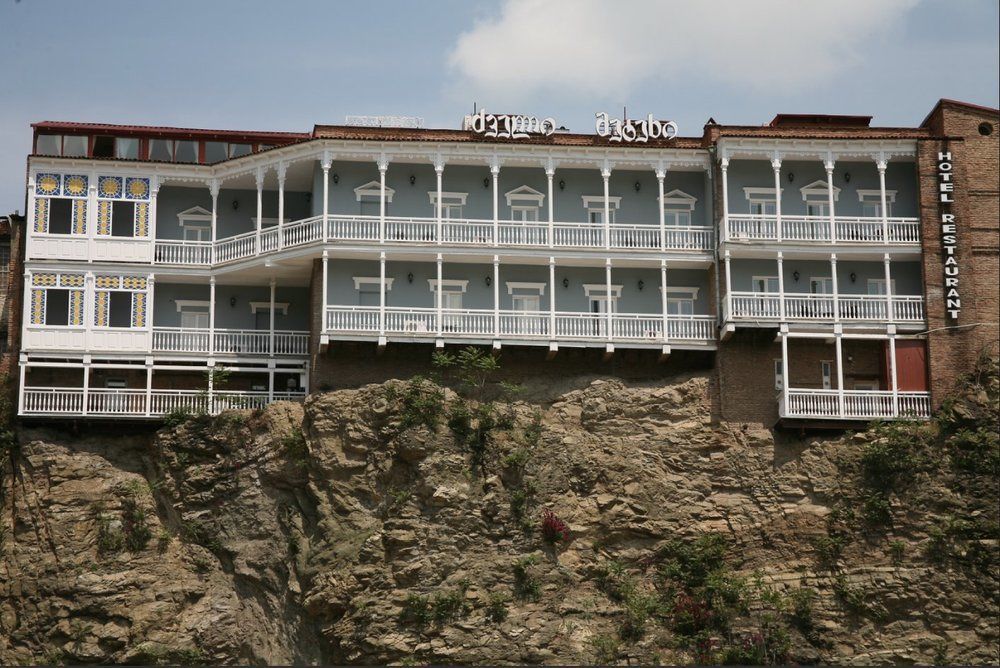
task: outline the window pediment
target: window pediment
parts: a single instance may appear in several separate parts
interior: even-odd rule
[[[698,199],[680,189],[676,189],[664,194],[661,200],[661,205],[665,207],[669,206],[673,209],[686,208],[693,211]]]
[[[582,198],[584,207],[589,210],[593,209],[598,210],[603,210],[604,204],[604,195],[584,195]],[[610,209],[616,209],[620,208],[621,196],[610,196],[608,199]]]
[[[508,207],[513,204],[541,206],[545,196],[543,193],[526,185],[523,185],[505,193],[505,197]]]
[[[820,199],[825,202],[828,198],[828,190],[829,184],[825,181],[820,179],[815,181],[800,188],[800,191],[802,195],[803,201],[815,200]],[[833,186],[833,197],[834,201],[839,201],[839,195],[841,191],[840,187]]]
[[[361,202],[363,197],[372,197],[378,199],[381,195],[381,185],[379,180],[373,180],[354,188],[357,202]],[[385,195],[386,201],[391,203],[394,195],[395,190],[387,186],[385,188]]]
[[[191,225],[202,227],[210,225],[212,218],[212,212],[200,206],[194,206],[178,213],[177,215],[179,226],[184,227]]]

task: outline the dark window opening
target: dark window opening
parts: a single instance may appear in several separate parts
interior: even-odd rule
[[[205,162],[210,164],[222,161],[227,159],[227,144],[223,142],[217,142],[209,141],[205,143]]]
[[[151,160],[172,162],[173,158],[173,140],[151,139],[149,142],[149,159]]]
[[[115,327],[126,328],[131,327],[131,314],[132,292],[112,291],[110,292],[109,307],[109,327]]]
[[[988,136],[992,134],[993,130],[993,125],[987,122],[984,122],[979,125],[978,129],[979,133],[983,136]]]
[[[48,289],[46,293],[45,316],[45,321],[46,325],[69,325],[69,291],[60,289]]]
[[[175,162],[194,163],[198,163],[198,146],[197,142],[191,141],[177,141],[175,154],[174,158]]]
[[[121,237],[130,237],[134,236],[134,202],[116,201],[112,203],[112,236]]]
[[[70,234],[72,230],[72,200],[66,199],[54,199],[49,199],[49,217],[48,232],[51,234]]]
[[[42,155],[60,155],[62,139],[61,135],[51,135],[41,134],[37,136],[36,147],[36,153]]]
[[[92,152],[93,157],[97,157],[108,158],[115,157],[115,138],[111,136],[97,136],[94,138],[93,153]]]
[[[250,144],[229,144],[229,158],[235,158],[250,154],[252,152],[252,148]]]

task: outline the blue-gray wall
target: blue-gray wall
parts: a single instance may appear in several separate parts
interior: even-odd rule
[[[884,279],[884,266],[882,262],[848,261],[841,260],[837,262],[838,289],[841,294],[867,294],[867,279]],[[830,262],[786,259],[783,263],[785,291],[789,293],[810,293],[810,278],[831,277]],[[732,289],[737,292],[752,290],[752,276],[777,276],[777,264],[775,260],[757,259],[733,259],[731,263],[732,271]],[[922,295],[922,289],[920,262],[890,262],[890,273],[896,284],[896,295]],[[799,282],[794,281],[795,271],[799,272]],[[855,282],[850,279],[851,273],[855,273]]]
[[[270,286],[216,285],[216,328],[255,329],[256,316],[251,311],[250,302],[269,302]],[[177,284],[157,282],[155,286],[153,314],[153,327],[180,327],[181,316],[176,307],[176,299],[209,301],[209,289],[207,285]],[[293,287],[283,287],[279,285],[276,289],[276,303],[285,302],[289,303],[287,315],[276,309],[275,329],[308,331],[310,317],[309,288]],[[236,297],[236,306],[230,306],[230,300]]]
[[[183,232],[177,216],[181,212],[198,205],[211,212],[211,196],[207,187],[196,188],[165,186],[159,190],[157,198],[157,224],[156,237],[160,239],[183,239]],[[256,190],[238,190],[222,188],[219,193],[217,214],[218,224],[217,237],[221,239],[254,230],[253,220],[256,216]],[[285,191],[285,218],[290,221],[309,217],[312,193]],[[263,218],[277,218],[278,195],[276,190],[263,190]],[[235,200],[237,208],[232,207]]]

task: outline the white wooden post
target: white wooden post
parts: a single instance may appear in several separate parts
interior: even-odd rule
[[[789,365],[788,342],[788,333],[786,325],[782,325],[780,334],[782,353],[782,404],[784,407],[786,415],[790,412],[789,400]]]
[[[610,207],[609,180],[611,172],[611,168],[609,164],[606,160],[601,170],[603,185],[603,215],[605,248],[609,250],[611,246],[610,225]]]
[[[85,355],[83,361],[83,384],[82,389],[83,393],[82,400],[82,414],[87,415],[89,411],[89,391],[90,369],[90,355]]]
[[[838,405],[838,413],[841,418],[846,416],[845,406],[844,389],[843,355],[842,350],[842,331],[839,325],[835,327],[835,345],[837,373]]]
[[[835,164],[831,154],[824,164],[827,176],[828,196],[829,223],[830,233],[830,242],[835,243],[837,239],[835,216],[835,204],[834,193],[833,176]]]
[[[147,417],[151,416],[152,410],[152,389],[153,363],[153,358],[150,357],[145,360],[146,370],[146,382],[145,405],[145,414]]]
[[[209,330],[208,353],[210,356],[214,355],[215,349],[215,341],[214,334],[215,326],[216,282],[215,276],[211,276],[209,282],[210,293],[209,324]]]
[[[443,208],[442,204],[443,188],[443,172],[445,165],[441,156],[438,156],[434,166],[436,178],[436,205],[435,209],[436,225],[436,240],[439,245],[443,240],[442,230],[443,226],[442,214]]]
[[[884,273],[887,313],[887,321],[890,323],[894,322],[894,313],[893,294],[891,278],[890,263],[890,255],[887,253],[884,254]]]
[[[664,203],[664,182],[666,171],[661,165],[655,172],[658,188],[658,200],[660,240],[660,251],[666,251],[666,233]]]
[[[840,322],[841,316],[839,298],[839,283],[837,271],[837,258],[836,254],[831,254],[830,259],[832,283],[834,318],[834,322]]]
[[[723,240],[727,240],[730,238],[729,223],[729,207],[728,184],[728,172],[729,158],[724,156],[720,161],[723,214]]]
[[[785,292],[783,270],[783,254],[780,250],[777,254],[777,265],[779,297],[779,307],[780,319],[783,324],[786,320],[786,315]]]
[[[383,345],[386,334],[386,258],[385,252],[380,252],[379,259],[379,275],[380,279],[379,298],[379,345]]]
[[[214,266],[216,262],[217,218],[217,206],[220,187],[217,179],[213,179],[210,183],[210,192],[212,204],[211,217],[211,261]]]
[[[490,167],[492,182],[492,187],[493,237],[492,241],[494,246],[497,246],[499,242],[499,185],[498,181],[500,170],[500,162],[495,156],[490,163]]]
[[[611,271],[612,265],[611,258],[606,258],[605,272],[606,286],[606,310],[607,334],[608,344],[611,345],[613,338],[613,329],[611,285]]]
[[[725,283],[726,293],[724,307],[723,321],[728,321],[732,314],[732,289],[731,262],[730,250],[725,250],[724,255]]]
[[[493,316],[494,322],[494,337],[496,344],[499,344],[500,338],[500,312],[499,297],[500,299],[499,270],[500,261],[498,255],[493,255],[493,304],[494,312]]]
[[[255,240],[255,255],[259,255],[261,251],[261,237],[263,209],[263,189],[265,173],[263,168],[258,167],[255,174],[256,188],[256,213]]]
[[[380,187],[379,220],[379,243],[385,243],[386,237],[386,174],[388,166],[388,160],[386,155],[382,154],[377,163],[379,173]]]
[[[661,282],[661,303],[663,334],[663,341],[664,345],[669,344],[668,315],[667,277],[667,265],[666,260],[661,260],[660,264]]]
[[[896,357],[896,337],[895,333],[890,333],[889,338],[889,368],[890,373],[889,382],[891,383],[892,399],[892,417],[899,417],[899,394],[897,370]]]
[[[85,330],[85,350],[90,351],[93,347],[93,330],[95,314],[96,290],[94,273],[89,271],[85,275],[84,306],[85,309],[83,318]],[[30,301],[25,303],[30,305]]]
[[[206,411],[210,414],[214,414],[214,373],[215,363],[214,359],[209,359],[207,366],[207,402]]]
[[[443,258],[442,254],[438,253],[436,258],[437,266],[437,275],[436,304],[437,326],[437,335],[438,339],[442,339],[443,333],[442,302],[443,274]]]
[[[269,295],[269,344],[268,348],[269,356],[273,358],[275,351],[275,308],[276,286],[276,280],[272,277],[269,283],[270,290]]]
[[[783,236],[781,194],[781,185],[780,178],[781,158],[777,151],[771,161],[774,174],[775,194],[776,227],[777,241],[783,241]]]
[[[328,286],[328,267],[329,255],[327,250],[322,251],[322,294],[321,321],[320,332],[326,332],[329,328],[329,321]]]
[[[556,291],[555,276],[555,257],[549,256],[549,272],[550,294],[549,323],[549,335],[550,341],[554,341],[556,337],[555,317],[556,309],[555,298]]]
[[[272,360],[269,364],[268,373],[268,403],[274,402],[274,379],[275,381],[274,363]]]
[[[151,183],[150,188],[149,220],[150,222],[149,227],[150,243],[152,244],[154,263],[156,256],[155,250],[157,226],[157,210],[158,192],[160,185],[160,178],[154,175],[150,180]]]
[[[19,357],[19,377],[18,400],[18,414],[20,415],[24,413],[24,408],[25,388],[27,363],[26,356],[22,354]]]
[[[147,350],[152,352],[153,336],[153,316],[154,310],[153,306],[155,301],[155,275],[151,273],[147,275],[146,311],[145,324],[147,343]]]
[[[889,241],[887,206],[887,197],[885,177],[885,173],[887,166],[887,161],[883,154],[879,154],[876,163],[879,175],[880,193],[880,210],[883,233],[883,243],[888,245]]]
[[[329,174],[332,162],[331,157],[329,153],[324,153],[321,165],[323,174],[323,205],[322,209],[323,223],[323,238],[325,244],[328,241],[329,235]]]
[[[547,180],[548,222],[548,231],[547,229],[548,245],[550,248],[554,246],[554,202],[553,183],[555,171],[555,164],[551,158],[549,158],[546,165],[545,170]]]
[[[286,162],[279,162],[277,170],[278,182],[278,248],[283,248],[285,243],[284,233],[285,211],[284,202],[285,204],[284,190],[287,167]]]

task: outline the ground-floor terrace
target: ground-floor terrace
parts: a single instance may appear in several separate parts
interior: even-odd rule
[[[174,412],[203,413],[215,414],[231,408],[260,408],[273,401],[303,399],[309,383],[309,365],[305,362],[250,360],[237,363],[189,362],[149,359],[29,359],[21,357],[21,388],[18,411],[21,416],[120,418],[158,418]]]

